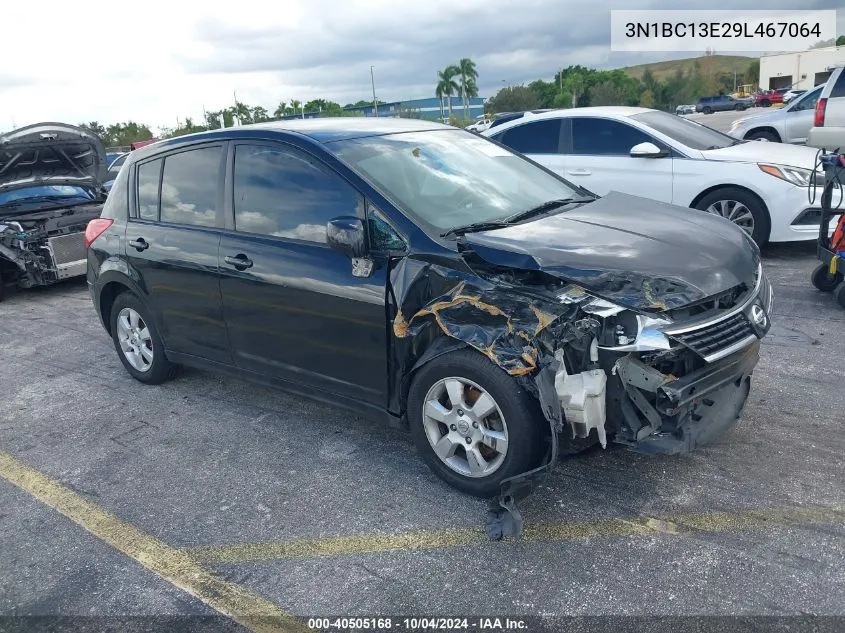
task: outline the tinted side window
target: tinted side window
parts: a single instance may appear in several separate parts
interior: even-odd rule
[[[519,125],[504,132],[499,141],[517,151],[524,154],[554,154],[559,152],[561,119],[546,119]]]
[[[838,76],[834,85],[831,90],[830,98],[836,98],[845,96],[845,69],[840,69]]]
[[[810,110],[815,110],[817,103],[822,91],[818,89],[806,93],[793,98],[797,100],[797,102],[794,106],[790,108],[790,112],[796,112]]]
[[[217,223],[218,191],[221,150],[220,146],[186,151],[165,157],[161,191],[161,221],[181,224],[214,227]]]
[[[158,220],[159,194],[159,188],[161,173],[161,159],[151,161],[141,164],[138,168],[137,178],[138,194],[138,214],[141,219],[150,220]]]
[[[376,251],[404,250],[406,246],[404,241],[387,221],[382,212],[372,205],[369,205],[368,212],[369,242],[372,249]]]
[[[361,196],[343,179],[296,151],[266,146],[238,145],[235,150],[234,173],[234,202],[235,230],[322,243],[326,243],[326,223],[337,216],[360,216]]]
[[[118,174],[106,199],[100,216],[104,218],[120,219],[124,219],[128,216],[129,188],[128,184],[129,174],[128,170],[122,170]]]
[[[642,142],[655,142],[649,136],[633,127],[613,120],[594,118],[572,118],[572,142],[574,154],[589,155],[620,155],[629,156],[632,147]]]

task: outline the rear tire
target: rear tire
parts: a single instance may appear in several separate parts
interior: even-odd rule
[[[820,291],[825,292],[832,292],[840,286],[843,280],[843,276],[840,272],[832,276],[829,272],[829,268],[827,264],[821,262],[814,270],[811,276],[811,281],[814,287]]]
[[[704,107],[703,110],[702,110],[704,114],[712,114],[713,111],[712,108],[708,107]]]
[[[516,380],[475,350],[461,350],[446,354],[424,365],[414,377],[409,393],[407,409],[411,432],[417,449],[426,463],[442,480],[461,491],[477,497],[489,498],[498,495],[503,480],[536,467],[542,458],[548,427],[536,399],[520,386]],[[489,442],[476,442],[479,433],[500,438],[492,450]],[[491,470],[486,472],[475,456],[478,450]],[[492,411],[489,415],[479,417],[484,410]],[[477,429],[472,425],[477,416],[479,421]],[[503,455],[501,441],[505,441]],[[471,441],[465,444],[468,435]]]
[[[726,217],[748,232],[756,243],[760,246],[764,245],[768,240],[771,228],[769,214],[764,204],[754,195],[745,189],[727,186],[715,190],[709,193],[696,203],[695,208]],[[747,221],[747,214],[740,210],[740,206],[746,209],[751,218],[751,226],[749,227]],[[746,224],[741,223],[744,217]],[[731,214],[737,216],[732,218]]]
[[[776,134],[772,132],[764,130],[758,130],[750,133],[746,135],[745,140],[754,140],[763,139],[772,142],[779,142],[781,141],[780,137]]]
[[[765,99],[760,102],[760,106],[763,107],[769,107],[771,106],[771,102],[767,99]]]
[[[152,318],[144,304],[131,292],[123,292],[116,297],[112,306],[110,317],[110,327],[115,348],[122,363],[130,375],[137,380],[146,384],[159,384],[174,377],[178,367],[170,362],[165,355],[164,346]]]

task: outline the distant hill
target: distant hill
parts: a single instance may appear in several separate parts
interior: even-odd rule
[[[745,73],[750,63],[757,57],[724,55],[703,56],[638,65],[622,68],[630,76],[639,79],[649,68],[657,80],[665,80],[674,75],[679,68],[686,73],[692,69],[696,61],[702,62],[706,59],[708,64],[712,64],[712,69],[716,75],[734,73]]]

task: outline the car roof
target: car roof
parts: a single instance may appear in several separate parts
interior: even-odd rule
[[[639,114],[657,111],[649,108],[625,106],[591,106],[589,107],[583,107],[563,109],[558,109],[536,113],[527,112],[522,116],[511,119],[499,126],[502,129],[517,125],[525,121],[586,116],[593,116],[613,118],[626,117],[630,117]]]
[[[224,128],[185,135],[159,141],[135,151],[140,158],[155,154],[163,149],[176,147],[205,140],[225,140],[245,136],[260,136],[262,132],[295,134],[307,137],[319,143],[405,132],[443,130],[459,130],[456,127],[426,120],[379,117],[328,117],[322,118],[284,120]]]

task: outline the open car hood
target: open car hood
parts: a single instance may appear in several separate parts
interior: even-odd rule
[[[28,126],[0,135],[0,192],[34,186],[53,185],[65,185],[98,188],[103,181],[107,167],[104,147],[99,138],[82,128],[61,123],[46,122]]]
[[[753,284],[759,263],[759,251],[744,231],[726,219],[700,211],[612,191],[607,196],[576,208],[515,226],[463,235],[464,244],[484,260],[493,265],[526,270],[538,270],[576,284],[601,297],[637,310],[650,312],[674,309],[724,292],[742,283]]]

